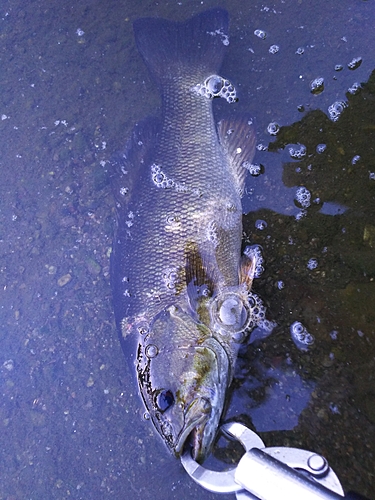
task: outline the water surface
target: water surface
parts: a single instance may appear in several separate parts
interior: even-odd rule
[[[0,418],[1,474],[0,497],[6,499],[219,498],[195,486],[175,459],[171,457],[143,413],[136,388],[120,347],[114,324],[108,270],[114,219],[113,202],[104,168],[112,153],[122,147],[134,123],[158,109],[160,99],[134,46],[131,24],[136,18],[147,15],[181,20],[214,5],[228,8],[231,20],[230,43],[221,73],[236,84],[240,101],[229,109],[231,113],[247,113],[256,120],[259,147],[254,161],[264,166],[262,175],[247,180],[244,208],[245,241],[263,246],[266,271],[253,285],[268,307],[268,318],[278,323],[272,335],[242,349],[226,418],[241,420],[259,432],[268,446],[289,445],[324,453],[345,487],[374,497],[375,407],[374,376],[375,354],[375,168],[374,141],[375,60],[374,3],[362,0],[272,1],[237,1],[99,2],[86,0],[58,2],[8,0],[0,5],[1,96],[0,100],[1,166],[0,203],[0,347]],[[291,338],[290,326],[298,320],[316,340],[308,351],[301,351]],[[237,451],[220,443],[215,455],[226,461],[237,458]],[[229,112],[226,103],[214,103],[217,118]],[[258,37],[253,31],[264,30],[265,36]]]

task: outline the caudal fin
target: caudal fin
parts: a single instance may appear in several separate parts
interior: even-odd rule
[[[154,78],[160,84],[166,79],[176,78],[193,73],[197,76],[208,76],[217,72],[221,65],[224,54],[225,47],[228,43],[228,12],[222,9],[216,8],[204,12],[193,17],[189,20],[181,23],[157,18],[142,18],[134,21],[134,29],[136,44]]]

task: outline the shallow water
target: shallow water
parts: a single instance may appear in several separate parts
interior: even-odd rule
[[[170,456],[149,422],[145,421],[136,389],[119,344],[114,324],[108,270],[114,220],[113,201],[105,173],[105,163],[113,152],[122,147],[134,123],[156,110],[160,99],[134,46],[131,22],[144,15],[183,19],[219,3],[208,1],[144,2],[58,2],[9,0],[0,7],[1,106],[0,263],[0,353],[0,422],[1,472],[0,499],[173,498],[218,498],[192,483],[177,460]],[[243,3],[242,1],[218,2],[229,11],[231,20],[230,43],[221,73],[237,86],[239,99],[230,112],[247,113],[256,119],[259,149],[254,160],[265,168],[259,177],[248,177],[244,202],[244,241],[263,246],[266,270],[253,287],[267,305],[267,316],[278,324],[271,336],[243,348],[226,417],[241,420],[256,429],[268,446],[295,446],[323,453],[347,489],[374,497],[375,407],[374,377],[375,359],[375,187],[374,120],[375,108],[374,4],[370,1],[333,0]],[[290,325],[299,320],[316,341],[306,352],[297,348],[290,335]],[[228,462],[237,458],[238,451],[219,443],[215,455]],[[295,198],[300,186],[310,192],[310,205],[304,208]],[[345,102],[337,122],[330,119],[328,108],[336,102]],[[324,78],[324,91],[311,93],[311,82]],[[227,103],[214,103],[218,118],[227,112]],[[281,127],[276,136],[266,131],[273,122]],[[360,56],[360,67],[349,69],[348,64]],[[356,83],[362,84],[357,93],[347,92]],[[256,29],[266,31],[265,39],[254,35]],[[302,151],[307,148],[299,160],[291,150]],[[275,54],[268,51],[274,44],[280,48]]]

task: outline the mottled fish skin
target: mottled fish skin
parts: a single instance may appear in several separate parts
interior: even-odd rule
[[[228,31],[228,15],[223,9],[212,9],[182,24],[159,19],[139,19],[134,28],[138,47],[162,94],[162,118],[152,118],[135,127],[126,151],[112,162],[112,181],[116,202],[118,226],[113,245],[111,272],[116,320],[124,341],[135,342],[134,355],[141,394],[156,427],[172,450],[178,455],[188,435],[193,434],[195,458],[202,459],[208,453],[218,426],[238,347],[232,341],[232,329],[220,328],[220,320],[231,324],[232,303],[247,315],[247,294],[252,278],[252,263],[246,262],[245,269],[250,269],[246,283],[240,257],[242,230],[241,196],[246,171],[240,160],[251,160],[254,153],[255,135],[251,123],[245,118],[222,122],[217,129],[212,112],[212,100],[194,91],[196,86],[218,71],[224,54]],[[217,311],[219,320],[213,319]]]

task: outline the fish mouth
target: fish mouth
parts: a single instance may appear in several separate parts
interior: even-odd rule
[[[186,441],[190,434],[194,434],[193,445],[193,451],[201,446],[196,438],[197,432],[200,436],[206,424],[210,418],[212,411],[212,406],[208,399],[204,398],[196,398],[189,406],[185,414],[185,423],[176,440],[175,449],[176,454],[181,454]],[[197,455],[195,451],[193,455]]]

